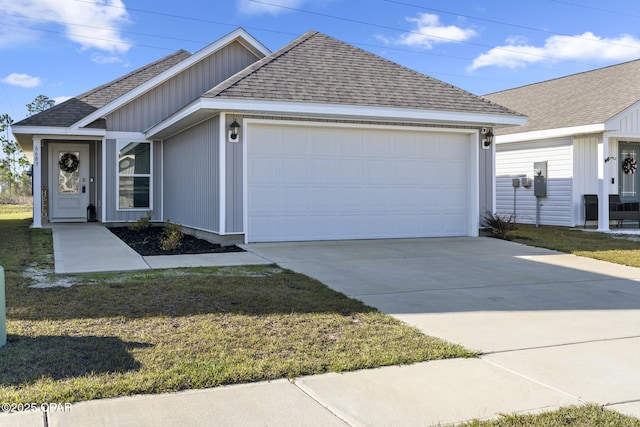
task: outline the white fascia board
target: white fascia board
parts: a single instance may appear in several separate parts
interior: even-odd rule
[[[504,135],[495,136],[496,144],[537,140],[555,138],[583,134],[601,133],[605,131],[605,127],[604,124],[596,124],[592,125],[588,125],[572,127],[552,129],[519,133]]]
[[[17,134],[31,135],[54,136],[96,136],[101,137],[106,134],[106,130],[102,129],[97,129],[87,128],[77,129],[54,127],[26,126],[12,126],[12,133]]]
[[[200,108],[204,109],[222,111],[236,111],[244,113],[274,113],[293,114],[309,116],[333,116],[359,118],[399,120],[404,121],[428,121],[462,123],[485,125],[519,125],[526,124],[527,118],[522,116],[472,113],[393,108],[351,105],[292,102],[282,102],[209,98],[200,98]]]
[[[73,125],[72,128],[82,128],[107,115],[129,102],[133,100],[166,81],[227,45],[236,40],[246,46],[253,47],[254,53],[257,52],[266,56],[272,52],[259,42],[242,28],[238,28],[224,37],[195,53],[188,58],[124,95],[118,98],[92,113]]]
[[[193,114],[203,109],[202,104],[202,98],[201,98],[194,101],[190,104],[185,107],[167,118],[163,121],[153,126],[145,131],[144,132],[147,138],[152,139],[158,134],[170,127],[183,120],[187,118]]]

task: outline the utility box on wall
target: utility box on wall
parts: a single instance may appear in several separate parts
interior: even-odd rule
[[[534,162],[534,177],[533,179],[534,183],[534,197],[547,197],[547,161],[542,162]]]

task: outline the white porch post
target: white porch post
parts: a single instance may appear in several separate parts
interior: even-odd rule
[[[33,221],[32,228],[42,228],[42,167],[41,138],[37,137],[33,137],[33,173],[32,177],[33,193]]]
[[[609,157],[609,138],[603,134],[601,142],[598,145],[598,167],[599,171],[598,206],[598,231],[606,232],[609,231],[609,192],[611,177],[611,169],[608,164],[603,161]]]

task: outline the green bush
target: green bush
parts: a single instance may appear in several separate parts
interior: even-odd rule
[[[181,246],[183,236],[182,229],[181,225],[172,223],[168,220],[163,231],[163,237],[161,241],[161,248],[165,251],[169,252],[174,250]]]
[[[136,222],[130,223],[128,227],[132,230],[135,231],[141,231],[149,228],[150,226],[151,218],[153,214],[153,211],[149,211],[145,216],[139,218]]]

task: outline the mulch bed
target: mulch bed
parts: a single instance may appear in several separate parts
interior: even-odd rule
[[[162,255],[196,254],[211,253],[243,252],[244,250],[234,245],[225,246],[213,243],[185,234],[183,236],[181,245],[176,249],[172,251],[166,251],[161,248],[161,243],[163,236],[163,227],[157,227],[153,226],[139,231],[131,229],[127,227],[111,227],[108,229],[139,254],[143,256]]]

